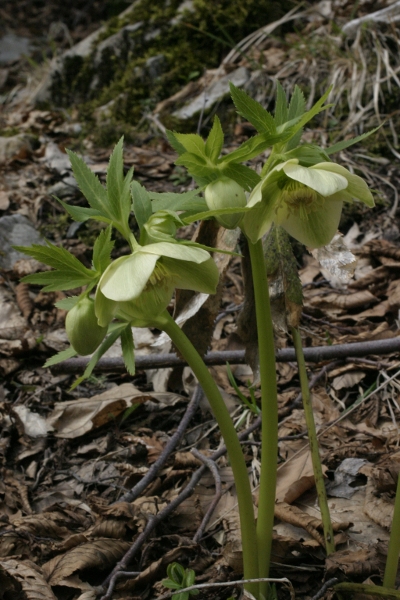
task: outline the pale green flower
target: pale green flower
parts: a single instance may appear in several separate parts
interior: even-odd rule
[[[249,198],[247,207],[255,207],[245,214],[241,223],[241,228],[253,244],[269,230],[272,223],[282,226],[294,238],[311,248],[317,248],[328,244],[336,234],[344,201],[351,202],[356,199],[371,207],[375,206],[373,197],[364,180],[336,163],[322,162],[310,167],[302,167],[296,158],[277,165],[254,189]]]
[[[115,315],[132,322],[135,326],[148,326],[167,308],[175,289],[186,289],[211,294],[215,292],[219,277],[218,269],[207,250],[173,241],[153,243],[137,247],[130,255],[121,257],[112,262],[103,274],[98,285],[95,301],[95,310],[99,325],[104,326],[110,322]]]

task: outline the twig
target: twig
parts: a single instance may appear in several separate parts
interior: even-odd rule
[[[394,338],[354,343],[304,348],[305,361],[319,363],[327,360],[366,356],[372,354],[379,355],[400,351],[400,336]],[[187,363],[176,355],[171,353],[154,355],[135,356],[136,369],[155,369],[186,365]],[[244,349],[235,351],[226,351],[210,352],[204,356],[204,362],[208,365],[219,365],[227,363],[234,364],[242,364],[246,362]],[[89,361],[85,356],[66,360],[51,368],[56,373],[75,373],[84,369]],[[125,366],[122,358],[101,358],[94,369],[99,372],[120,372],[125,371]],[[295,361],[295,352],[293,348],[285,348],[277,351],[276,356],[277,362],[290,362]]]
[[[140,495],[155,478],[162,467],[166,462],[173,451],[183,436],[189,423],[196,411],[203,393],[201,388],[198,384],[188,405],[184,415],[175,433],[170,437],[158,459],[153,464],[149,469],[145,476],[128,492],[119,498],[118,502],[132,502],[140,496]]]
[[[195,584],[189,587],[179,590],[179,593],[189,592],[193,590],[200,589],[205,589],[215,587],[233,587],[238,585],[242,585],[246,583],[266,582],[273,583],[278,583],[287,584],[290,590],[290,595],[292,600],[294,600],[295,596],[294,589],[290,581],[286,578],[258,578],[254,579],[246,579],[227,582],[220,582],[200,584]],[[153,600],[166,600],[170,598],[177,593],[177,589],[175,591],[167,593]]]
[[[193,541],[197,543],[199,542],[202,536],[210,518],[220,499],[222,494],[221,478],[217,467],[214,460],[205,456],[199,452],[195,447],[191,451],[193,455],[204,463],[211,472],[214,478],[215,484],[215,494],[211,503],[206,512],[198,529],[193,538]]]
[[[128,564],[139,550],[155,527],[189,496],[190,496],[206,469],[204,464],[193,474],[188,484],[174,500],[149,521],[141,534],[136,539],[131,547],[121,560],[117,564],[111,573],[102,584],[102,589],[107,588],[107,592],[100,600],[110,600],[118,578],[117,574],[122,570],[125,570]],[[239,439],[243,440],[251,433],[261,426],[261,419],[259,416],[249,428],[239,434]],[[223,446],[213,454],[211,459],[216,460],[226,453],[226,447]]]
[[[324,584],[318,592],[310,599],[313,600],[318,600],[323,597],[323,596],[328,589],[338,582],[338,578],[332,578],[327,581]]]

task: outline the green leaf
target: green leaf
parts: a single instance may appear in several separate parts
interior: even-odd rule
[[[166,130],[166,135],[170,144],[174,150],[178,153],[179,156],[187,151],[184,145],[176,139],[177,132],[173,132],[169,130]]]
[[[260,181],[260,177],[255,171],[244,165],[238,164],[234,164],[230,163],[226,165],[223,165],[222,171],[224,175],[234,180],[247,191],[251,191]]]
[[[82,296],[71,296],[62,299],[56,302],[55,306],[60,309],[69,311],[70,310],[77,304],[81,297]]]
[[[131,185],[131,191],[133,210],[137,222],[141,231],[143,226],[148,220],[152,214],[152,205],[149,194],[144,187],[137,182],[138,181],[133,181]]]
[[[259,133],[268,133],[272,134],[276,132],[276,128],[275,121],[272,115],[257,102],[242,90],[230,83],[230,88],[232,99],[239,114],[254,125],[254,126]]]
[[[324,104],[330,93],[332,88],[332,85],[325,93],[314,105],[309,111],[307,111],[294,127],[294,133],[303,128],[305,124],[309,122],[312,118],[321,112],[331,107],[333,104],[328,104],[324,106]]]
[[[98,274],[92,270],[88,269],[73,255],[62,247],[57,247],[46,240],[47,246],[37,245],[33,245],[29,247],[17,246],[14,248],[55,269],[54,271],[48,271],[26,276],[21,281],[42,285],[46,285],[43,291],[68,290],[95,282],[98,278]]]
[[[114,323],[110,325],[110,326],[108,335],[96,351],[92,356],[82,376],[75,380],[73,384],[70,389],[71,390],[75,389],[79,384],[90,376],[98,361],[109,348],[113,345],[120,335],[122,331],[126,328],[126,323]]]
[[[291,97],[289,105],[288,114],[288,119],[290,120],[295,118],[300,117],[304,114],[305,110],[306,103],[304,95],[300,88],[296,84],[294,90],[294,91]]]
[[[135,372],[134,343],[131,326],[128,324],[121,334],[121,344],[124,362],[126,368],[129,374],[133,376]]]
[[[115,243],[111,239],[111,233],[112,229],[110,225],[105,230],[101,231],[94,244],[93,249],[93,267],[97,272],[102,274],[111,262],[111,253]]]
[[[187,152],[194,154],[200,157],[206,157],[205,147],[205,143],[203,139],[200,135],[196,134],[183,134],[174,132],[174,136],[177,141],[185,148]]]
[[[165,579],[161,582],[164,587],[171,589],[181,589],[182,587],[182,585],[181,584],[170,579]]]
[[[185,580],[185,587],[189,587],[193,585],[195,581],[195,571],[192,569],[186,569]]]
[[[275,122],[278,127],[287,121],[288,121],[288,112],[286,94],[281,84],[277,81],[276,99],[275,106]]]
[[[189,593],[187,592],[180,592],[182,593],[175,594],[172,596],[172,600],[188,600],[189,597]]]
[[[215,115],[213,125],[205,145],[205,153],[212,163],[216,163],[220,155],[223,145],[224,140],[224,136],[220,121],[217,115]]]
[[[202,190],[198,189],[187,192],[180,193],[164,192],[166,193],[149,192],[149,196],[152,201],[152,211],[156,212],[160,210],[170,210],[174,211],[193,210],[197,211],[206,210],[207,206],[204,199],[199,196]]]
[[[114,148],[110,158],[109,164],[108,166],[106,179],[108,200],[113,214],[117,221],[121,221],[122,214],[121,207],[121,201],[124,184],[123,167],[123,135]]]
[[[323,149],[315,145],[311,144],[304,144],[295,148],[295,149],[285,153],[285,160],[288,160],[292,158],[297,158],[302,166],[308,167],[316,164],[320,162],[325,162],[330,161],[327,152]]]
[[[110,205],[107,192],[100,182],[97,176],[93,173],[82,159],[72,151],[66,150],[70,159],[74,175],[76,179],[80,189],[91,207],[99,212],[104,216],[113,220],[119,216],[114,214]]]
[[[215,179],[218,172],[215,168],[211,167],[207,164],[205,159],[195,154],[187,152],[178,158],[175,164],[185,166],[188,171],[195,179],[200,178],[205,181],[210,182]]]
[[[330,155],[347,148],[354,144],[358,143],[368,137],[379,129],[380,129],[381,125],[369,131],[349,140],[344,140],[335,144],[329,148],[325,149],[326,154]]]
[[[128,222],[131,210],[131,187],[134,169],[133,166],[127,173],[124,179],[121,195],[120,201],[121,207],[121,211],[122,219],[121,223],[124,227]]]
[[[243,207],[241,208],[227,208],[211,210],[206,210],[206,211],[185,217],[183,220],[185,224],[190,224],[197,221],[203,220],[217,216],[224,215],[237,214],[241,214],[250,211],[252,208]],[[202,245],[198,245],[198,247],[206,249],[206,250],[220,252],[220,250],[216,250]],[[180,245],[186,245],[185,242],[181,242]],[[231,254],[229,251],[225,253]]]
[[[224,157],[219,165],[230,162],[240,162],[248,160],[258,155],[272,145],[282,140],[282,135],[278,134],[258,134],[247,140],[238,148]]]
[[[110,219],[103,217],[101,212],[97,210],[91,208],[85,207],[81,207],[70,205],[56,197],[55,197],[57,201],[61,204],[66,211],[74,220],[79,222],[83,222],[91,218],[103,221],[110,222]]]
[[[65,350],[59,352],[50,358],[44,363],[43,367],[45,368],[50,367],[64,361],[77,355],[77,352],[71,347],[70,347]]]

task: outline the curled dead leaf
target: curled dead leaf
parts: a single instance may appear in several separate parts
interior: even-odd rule
[[[3,580],[3,586],[10,592],[15,587],[16,594],[21,587],[27,600],[56,600],[56,597],[41,573],[35,568],[21,561],[11,559],[0,561],[0,580]]]

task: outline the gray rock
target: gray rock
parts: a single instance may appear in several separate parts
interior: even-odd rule
[[[48,189],[48,193],[57,197],[61,199],[73,196],[79,189],[77,182],[73,176],[66,176],[63,180],[58,182],[53,185]]]
[[[238,69],[222,77],[210,85],[188,104],[174,112],[173,116],[183,120],[188,119],[203,110],[207,111],[218,101],[220,100],[229,93],[229,82],[232,82],[235,86],[240,87],[246,84],[250,78],[250,71],[245,67],[239,67]]]
[[[145,64],[145,69],[149,77],[153,81],[160,77],[165,70],[166,66],[166,60],[164,54],[159,54],[152,57],[147,60]]]
[[[9,33],[4,36],[0,38],[0,64],[4,64],[11,63],[16,61],[23,55],[29,55],[30,51],[30,42],[28,38],[16,35],[13,33]]]
[[[28,246],[32,244],[43,244],[43,242],[31,221],[21,214],[13,214],[15,215],[5,216],[0,218],[0,269],[11,270],[16,262],[22,259],[27,259],[26,255],[12,248],[12,246],[19,245]]]

